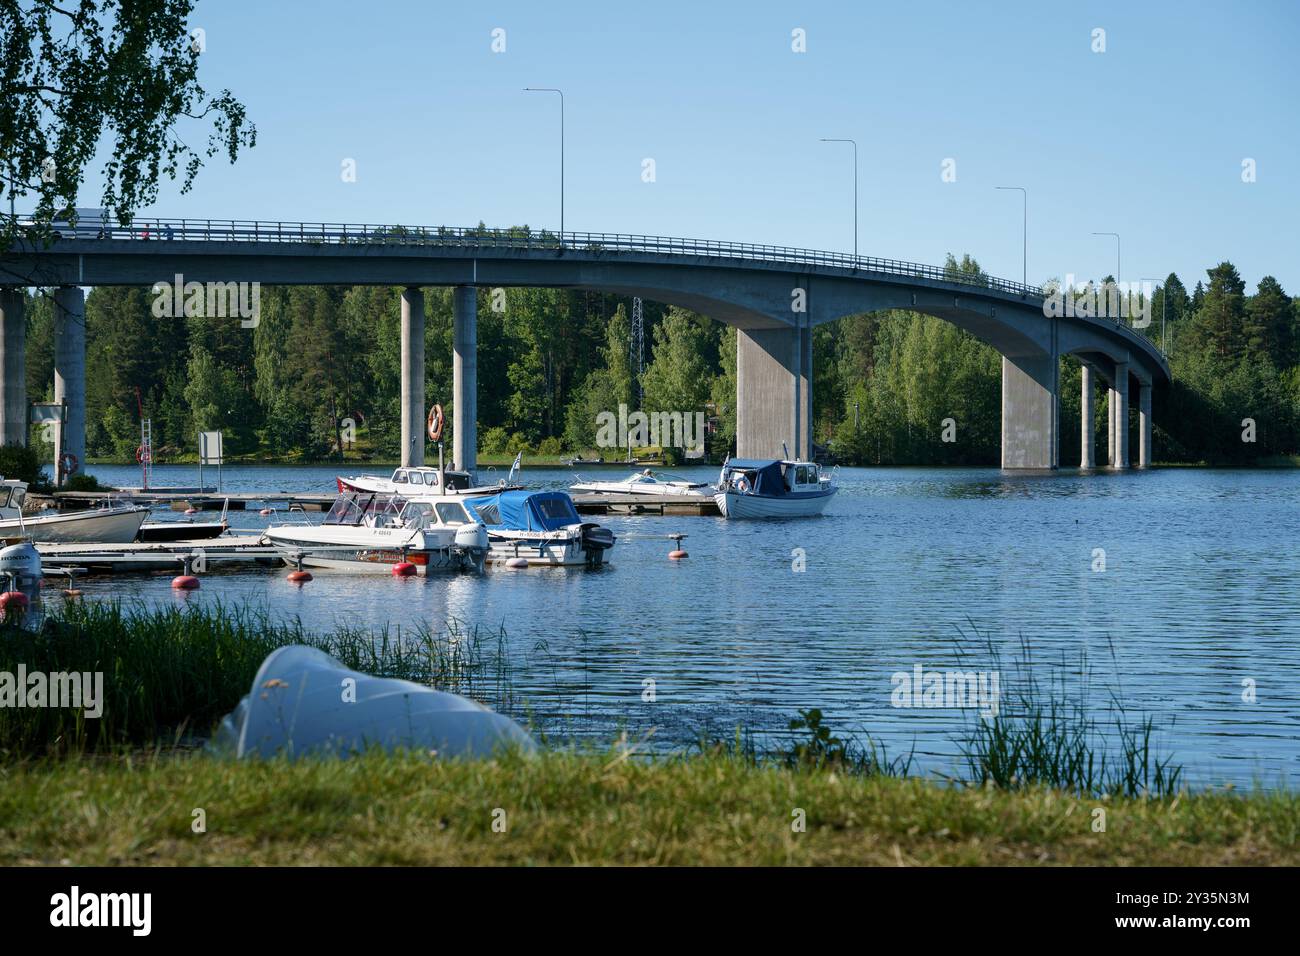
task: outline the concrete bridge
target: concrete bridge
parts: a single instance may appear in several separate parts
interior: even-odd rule
[[[1095,387],[1103,383],[1111,395],[1106,465],[1129,467],[1129,396],[1135,383],[1139,398],[1139,467],[1151,464],[1151,390],[1169,380],[1169,366],[1152,342],[1111,318],[1047,317],[1042,290],[1001,279],[947,275],[937,266],[775,246],[615,234],[347,225],[188,219],[138,220],[130,227],[84,227],[46,244],[24,242],[0,256],[0,442],[25,441],[26,411],[22,286],[56,288],[55,399],[68,401],[66,448],[84,460],[84,286],[173,284],[177,275],[187,282],[402,286],[402,462],[421,463],[424,455],[424,323],[421,287],[454,286],[454,463],[476,467],[476,286],[570,288],[637,296],[693,310],[738,328],[737,454],[746,457],[780,457],[783,443],[798,457],[812,457],[812,328],[846,315],[901,308],[935,315],[973,334],[1003,355],[1001,465],[1009,469],[1055,469],[1059,463],[1059,357],[1072,354],[1083,362],[1083,468],[1095,467],[1092,437]]]

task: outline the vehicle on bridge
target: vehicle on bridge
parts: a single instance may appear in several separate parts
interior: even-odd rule
[[[837,490],[830,476],[822,474],[819,466],[812,462],[782,460],[728,459],[723,466],[714,500],[726,518],[778,518],[815,516],[822,514]]]

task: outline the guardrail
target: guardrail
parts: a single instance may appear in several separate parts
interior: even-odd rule
[[[525,228],[451,227],[206,219],[135,219],[130,226],[82,218],[75,226],[57,221],[50,227],[59,239],[92,240],[266,242],[319,245],[405,246],[470,249],[504,249],[520,251],[568,250],[589,253],[647,253],[778,262],[785,264],[823,266],[948,282],[1042,300],[1048,293],[1044,288],[989,276],[976,276],[921,263],[786,246],[615,233],[571,232],[560,233]],[[1163,356],[1159,343],[1114,318],[1115,326],[1144,341]]]
[[[580,232],[555,233],[543,230],[383,225],[263,221],[174,219],[137,219],[129,226],[82,219],[74,226],[57,222],[51,227],[60,239],[124,239],[146,241],[184,240],[326,244],[344,244],[507,249],[527,251],[554,249],[589,252],[673,254],[825,266],[960,283],[1020,295],[1043,296],[1042,288],[998,278],[968,275],[921,263],[783,246],[628,234]]]

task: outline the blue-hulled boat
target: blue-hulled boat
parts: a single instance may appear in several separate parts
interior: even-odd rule
[[[466,498],[465,503],[487,528],[490,545],[489,561],[523,558],[531,565],[601,565],[615,542],[615,535],[608,529],[581,519],[568,493],[553,491],[505,490],[489,496]]]
[[[822,474],[817,463],[782,460],[728,459],[723,465],[715,500],[722,514],[729,518],[781,518],[814,516],[822,513],[836,492],[830,477]]]

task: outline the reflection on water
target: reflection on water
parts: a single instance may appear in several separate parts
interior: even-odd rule
[[[1193,784],[1275,784],[1300,777],[1300,534],[1300,476],[1290,471],[1161,470],[1121,475],[1008,475],[981,469],[840,469],[841,492],[824,518],[763,524],[685,517],[616,517],[605,520],[620,536],[611,567],[598,571],[547,569],[414,579],[322,573],[302,589],[285,582],[283,570],[212,574],[195,595],[173,595],[166,576],[86,580],[86,600],[125,596],[152,601],[248,601],[321,630],[342,622],[381,626],[438,625],[450,618],[508,632],[514,691],[550,731],[611,737],[624,728],[672,747],[746,726],[760,735],[782,731],[799,708],[821,707],[832,730],[879,738],[894,753],[914,750],[921,770],[956,772],[958,735],[971,715],[958,709],[900,709],[890,706],[892,673],[970,667],[973,629],[1009,646],[1029,639],[1039,667],[1088,659],[1105,688],[1118,694],[1129,712],[1151,713]],[[226,468],[227,490],[331,490],[335,468]],[[524,477],[540,487],[565,487],[572,472],[534,469]],[[157,484],[194,484],[197,469],[158,467]],[[135,469],[94,467],[91,472],[112,483],[139,484]],[[687,561],[668,561],[670,531],[686,532]],[[268,520],[253,512],[231,513],[235,526],[260,527]],[[713,479],[715,469],[680,469],[684,475]],[[1243,681],[1255,681],[1256,700],[1243,701]],[[642,700],[648,678],[654,682],[654,702]],[[793,570],[801,548],[807,570]],[[1093,571],[1102,551],[1106,570]]]

